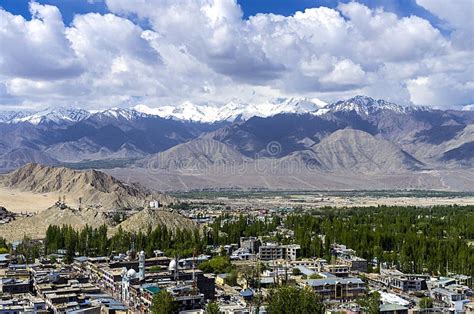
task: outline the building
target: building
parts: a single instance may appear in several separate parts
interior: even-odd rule
[[[253,254],[257,254],[259,252],[260,242],[258,238],[254,237],[241,237],[240,240],[240,248],[245,249],[247,249],[249,253]]]
[[[46,312],[46,306],[45,302],[41,299],[30,294],[18,294],[20,295],[11,296],[5,299],[4,298],[0,299],[0,314],[21,313],[37,313]]]
[[[316,293],[326,300],[334,300],[343,301],[357,299],[357,298],[365,296],[367,292],[367,290],[365,282],[358,278],[326,278],[324,279],[309,279],[305,281],[306,285],[312,288],[314,291]]]
[[[267,244],[259,247],[259,255],[260,259],[266,261],[282,259],[290,260],[295,261],[299,255],[300,251],[300,245],[292,244],[294,245],[283,245],[271,244]]]
[[[394,304],[382,304],[380,307],[380,313],[383,314],[408,314],[408,308],[400,305]]]
[[[149,207],[153,209],[155,209],[159,208],[160,204],[159,201],[155,200],[149,202]]]
[[[404,292],[417,291],[427,290],[427,282],[429,279],[429,275],[413,274],[405,274],[397,270],[388,269],[381,269],[381,279],[384,284],[391,288],[399,290]]]
[[[350,267],[350,271],[357,272],[367,272],[368,268],[368,264],[367,260],[356,256],[346,256],[344,257],[340,257],[337,259],[337,263],[346,265]]]
[[[18,294],[27,293],[30,291],[31,285],[29,280],[21,280],[14,278],[0,278],[0,291],[4,294]]]
[[[470,302],[466,298],[466,294],[462,291],[457,291],[454,289],[449,290],[445,288],[435,288],[431,290],[431,297],[435,300],[443,303],[448,306],[455,308],[457,311],[461,311],[464,307],[464,303]]]
[[[329,265],[325,265],[323,269],[326,271],[326,272],[338,277],[348,277],[350,272],[350,266],[344,265],[335,265],[331,264]]]

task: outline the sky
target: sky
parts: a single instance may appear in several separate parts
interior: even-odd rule
[[[474,103],[474,0],[361,0],[357,1],[311,0],[39,0],[0,0],[0,109],[37,109],[47,107],[79,107],[90,109],[117,107],[178,105],[186,101],[219,105],[232,101],[256,104],[283,97],[310,97],[329,102],[362,94],[402,104],[462,109]]]

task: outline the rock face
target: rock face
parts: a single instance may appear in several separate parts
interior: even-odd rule
[[[393,172],[422,169],[423,164],[407,153],[386,140],[377,138],[364,131],[346,129],[337,131],[312,148],[315,154],[315,159],[319,162],[321,169],[335,171],[370,172]]]
[[[109,175],[99,171],[94,170],[82,171],[74,170],[62,167],[53,167],[30,163],[6,175],[0,179],[0,183],[7,187],[35,193],[57,193],[59,197],[66,197],[65,203],[74,208],[94,207],[105,211],[117,209],[133,209],[146,207],[151,200],[158,200],[162,204],[166,205],[175,201],[172,197],[156,192],[152,191],[134,183],[128,184],[122,182]]]
[[[197,139],[187,143],[181,144],[163,152],[149,156],[141,161],[141,164],[151,169],[204,169],[215,166],[224,166],[227,164],[239,164],[252,161],[228,145],[218,141],[210,139]]]

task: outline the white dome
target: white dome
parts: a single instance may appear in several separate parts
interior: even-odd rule
[[[128,270],[127,275],[129,278],[135,277],[136,275],[136,271],[132,268]]]
[[[170,271],[175,271],[177,264],[176,260],[174,259],[172,259],[169,264],[168,269]]]

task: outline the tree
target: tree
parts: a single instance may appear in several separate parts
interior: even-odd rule
[[[310,279],[322,279],[323,277],[317,273],[314,273],[310,275],[309,278]]]
[[[433,307],[433,300],[431,298],[427,297],[422,297],[420,301],[419,306],[421,309],[428,309]]]
[[[204,262],[199,265],[199,269],[206,273],[213,273],[217,274],[229,272],[232,270],[232,265],[229,258],[226,256],[216,256],[208,261]]]
[[[207,306],[205,312],[203,313],[208,314],[220,314],[220,310],[219,307],[216,302],[210,302]]]
[[[161,290],[161,291],[155,294],[152,301],[151,312],[154,314],[171,314],[176,312],[177,311],[177,307],[175,301],[173,297],[169,292],[165,290]]]
[[[324,313],[324,306],[319,296],[312,291],[309,287],[301,288],[290,286],[281,286],[271,290],[267,299],[268,304],[267,311],[270,314],[283,314],[290,313],[313,314],[320,314]]]
[[[380,312],[380,295],[378,292],[374,292],[369,295],[363,298],[357,300],[357,302],[361,307],[364,311],[364,313],[371,314],[376,314]]]
[[[238,275],[237,271],[234,268],[228,275],[225,280],[225,283],[228,285],[233,286],[237,285],[237,281]]]

